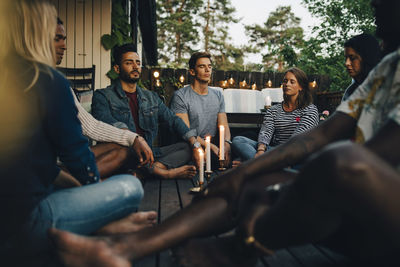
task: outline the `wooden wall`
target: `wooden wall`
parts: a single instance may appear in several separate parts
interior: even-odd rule
[[[86,68],[96,64],[96,77],[95,85],[96,89],[105,87],[110,84],[110,80],[106,75],[111,66],[111,62],[110,51],[106,51],[102,46],[100,40],[102,35],[111,33],[111,10],[112,0],[51,0],[56,7],[60,18],[64,23],[67,37],[66,46],[67,44],[67,50],[62,63],[60,67],[77,68]]]

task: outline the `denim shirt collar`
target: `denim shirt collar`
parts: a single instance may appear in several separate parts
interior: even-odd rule
[[[127,98],[127,97],[124,90],[123,89],[119,78],[118,80],[114,81],[114,89],[119,97],[122,98]],[[138,102],[141,103],[143,98],[143,93],[142,91],[143,89],[137,85],[136,88],[138,98]]]

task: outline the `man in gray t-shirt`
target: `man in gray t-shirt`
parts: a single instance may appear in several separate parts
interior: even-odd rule
[[[171,109],[178,114],[187,114],[190,122],[190,129],[196,129],[197,135],[203,138],[208,135],[214,137],[217,133],[217,122],[219,113],[225,113],[225,109],[224,98],[222,94],[218,89],[208,88],[208,94],[202,95],[192,89],[191,84],[175,92],[171,105]]]
[[[219,90],[208,87],[212,72],[211,55],[207,52],[196,52],[191,57],[189,61],[189,72],[194,78],[192,84],[180,89],[176,91],[171,102],[171,110],[184,121],[190,129],[196,129],[198,142],[205,148],[205,143],[204,138],[209,135],[212,139],[211,149],[214,155],[219,156],[219,140],[215,140],[219,134],[217,126],[224,125],[224,145],[225,165],[229,164],[230,158],[230,141],[231,137],[226,114],[223,94]]]

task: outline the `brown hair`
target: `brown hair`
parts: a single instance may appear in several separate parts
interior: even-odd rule
[[[309,88],[309,85],[308,78],[305,72],[300,69],[296,67],[294,67],[289,69],[284,73],[284,77],[289,72],[293,74],[296,77],[297,81],[302,89],[299,93],[299,95],[296,102],[297,102],[297,108],[304,108],[311,104],[313,102],[313,98]],[[286,103],[287,99],[286,95],[284,95],[284,96],[284,100]]]
[[[189,60],[189,69],[194,69],[196,65],[197,60],[200,58],[209,58],[212,63],[211,54],[208,52],[195,52],[191,57]]]

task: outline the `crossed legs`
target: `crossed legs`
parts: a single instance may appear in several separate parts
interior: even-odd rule
[[[344,144],[334,147],[330,147],[309,161],[292,184],[291,183],[273,206],[264,205],[251,209],[249,214],[238,212],[241,227],[254,226],[254,231],[245,228],[244,232],[254,232],[255,238],[268,248],[273,249],[310,242],[320,241],[333,236],[345,226],[353,226],[351,234],[343,243],[347,243],[350,255],[361,258],[366,257],[373,260],[388,260],[387,264],[392,263],[400,246],[400,214],[398,206],[400,183],[399,175],[393,168],[365,149],[356,145]],[[99,250],[94,249],[100,242],[104,245],[103,250],[114,255],[120,259],[138,259],[147,255],[176,245],[189,238],[205,235],[231,228],[237,223],[229,219],[237,208],[232,206],[222,197],[209,197],[195,202],[156,227],[125,236],[111,237],[100,240],[93,240],[52,229],[53,236],[60,249],[61,256],[64,260],[80,258],[83,267],[83,260],[99,258]],[[268,185],[276,174],[271,174],[259,178],[258,182]],[[239,206],[246,207],[250,194],[242,193]],[[290,179],[289,174],[281,173],[281,179],[276,178],[277,182]],[[76,254],[78,249],[84,250],[85,254]],[[247,188],[259,188],[261,187],[248,185]],[[265,204],[267,198],[259,197]]]

